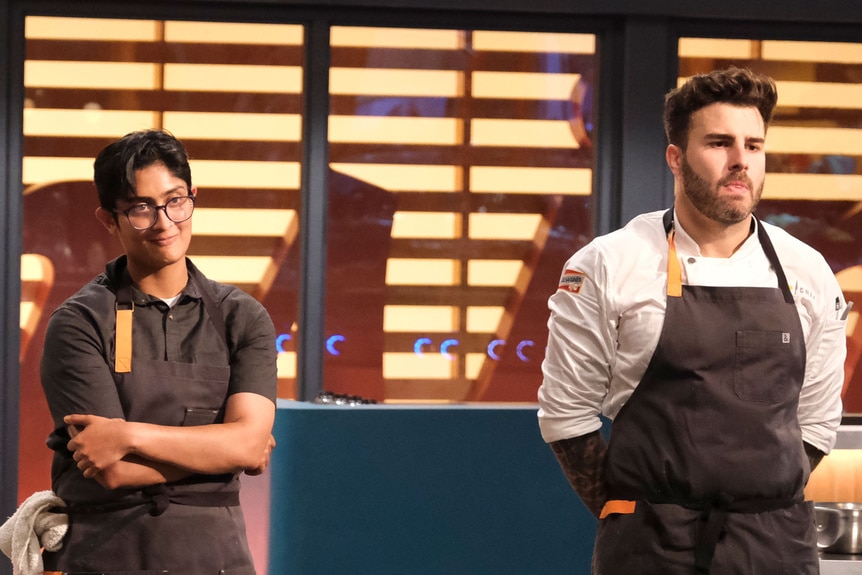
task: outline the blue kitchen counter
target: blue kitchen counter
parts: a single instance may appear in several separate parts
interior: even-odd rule
[[[278,445],[271,460],[270,575],[363,574],[465,574],[588,573],[596,523],[567,483],[550,449],[539,436],[535,406],[408,406],[374,405],[339,406],[280,401],[274,432]]]

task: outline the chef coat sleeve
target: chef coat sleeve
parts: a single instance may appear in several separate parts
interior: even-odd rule
[[[548,322],[549,334],[546,356],[542,366],[543,382],[538,391],[538,419],[543,440],[550,442],[584,435],[602,427],[599,416],[609,385],[616,346],[616,322],[610,317],[607,276],[601,253],[594,244],[590,244],[574,255],[565,265],[558,290],[549,298],[550,317]]]
[[[806,347],[806,365],[804,382],[800,394],[798,415],[803,441],[828,454],[834,446],[842,415],[841,395],[844,379],[844,364],[846,353],[846,319],[839,318],[846,305],[840,286],[824,259],[821,263],[819,276],[823,280],[818,290],[819,296],[809,311],[812,318],[812,324]]]
[[[41,380],[55,428],[64,427],[63,416],[75,413],[93,414],[109,418],[125,418],[111,371],[106,359],[104,335],[90,316],[73,306],[64,305],[54,312],[48,322],[40,368]]]

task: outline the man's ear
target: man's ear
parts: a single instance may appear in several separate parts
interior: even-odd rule
[[[196,197],[197,195],[198,190],[197,188],[193,186],[190,190],[189,195]]]
[[[681,173],[681,168],[684,154],[681,148],[675,145],[671,144],[667,146],[666,153],[666,162],[674,176],[679,176]]]
[[[112,234],[117,230],[117,221],[114,213],[100,207],[95,210],[96,219]]]

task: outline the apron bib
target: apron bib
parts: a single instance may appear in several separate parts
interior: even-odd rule
[[[195,475],[169,485],[153,486],[103,504],[73,505],[69,507],[70,526],[61,551],[44,554],[45,570],[68,573],[138,574],[171,573],[198,575],[251,575],[254,570],[246,538],[245,525],[239,502],[239,478],[232,474],[219,475]],[[202,425],[222,422],[224,402],[228,389],[231,367],[150,360],[133,357],[133,370],[114,374],[119,397],[127,420],[174,426]],[[194,283],[201,295],[205,311],[224,342],[225,357],[229,360],[223,317],[215,303],[200,272],[188,261],[190,283]],[[123,270],[123,280],[117,290],[118,309],[132,301],[128,274]]]
[[[805,348],[801,323],[782,268],[763,226],[757,225],[758,238],[778,278],[779,288],[683,286],[673,239],[672,210],[664,215],[669,247],[667,310],[659,342],[641,382],[613,422],[604,473],[612,512],[600,521],[592,567],[595,575],[679,574],[802,575],[819,573],[811,504],[802,501],[809,472],[796,413],[805,367]],[[621,507],[620,500],[636,503]]]

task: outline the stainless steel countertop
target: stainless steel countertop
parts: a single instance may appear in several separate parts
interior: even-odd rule
[[[821,569],[821,575],[862,575],[862,555],[827,554],[822,552],[820,561]],[[842,424],[839,428],[835,449],[862,449],[862,425],[852,424]]]
[[[821,575],[858,575],[862,574],[862,555],[821,554],[820,564],[821,570]]]
[[[837,449],[858,449],[862,448],[862,425],[849,425],[843,424],[838,428],[838,432],[835,447]]]

